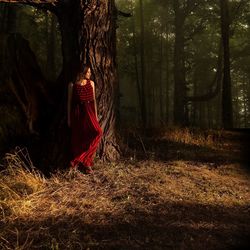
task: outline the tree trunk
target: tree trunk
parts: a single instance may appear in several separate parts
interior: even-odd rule
[[[132,30],[133,36],[133,48],[134,62],[135,68],[136,82],[136,86],[138,98],[138,102],[141,115],[141,119],[140,117],[139,122],[141,125],[142,121],[142,117],[143,109],[142,107],[143,103],[142,98],[143,98],[140,83],[139,74],[138,65],[137,48],[136,35],[135,22],[134,13],[133,16]],[[131,1],[131,5],[132,7],[132,3]],[[131,6],[131,10],[132,12],[132,8]]]
[[[248,97],[247,96],[247,88],[246,83],[243,83],[243,95],[242,93],[243,97],[242,95],[243,99],[243,103],[244,115],[243,113],[244,117],[244,127],[247,128],[247,120],[248,122],[247,115],[248,111],[247,104]]]
[[[169,125],[170,119],[170,100],[169,96],[170,88],[170,54],[170,50],[169,33],[169,24],[167,19],[166,26],[166,34],[167,38],[166,41],[166,107],[165,122],[168,126]],[[168,12],[169,14],[169,11]]]
[[[193,102],[192,104],[193,108],[193,111],[192,124],[195,126],[199,125],[197,123],[197,117],[198,107],[197,102]],[[193,93],[194,91],[194,96],[197,96],[197,91],[198,93],[197,88],[198,88],[197,83],[197,73],[199,72],[195,72],[198,70],[195,70],[193,82],[194,82]]]
[[[224,67],[223,74],[222,95],[222,119],[223,127],[226,128],[233,128],[232,105],[231,80],[230,71],[230,59],[229,38],[229,11],[228,0],[220,0],[221,18],[221,31],[223,43],[224,53]]]
[[[163,26],[161,27],[160,40],[160,59],[159,68],[160,66],[159,73],[159,86],[160,84],[158,95],[159,93],[160,103],[160,108],[159,106],[160,112],[159,116],[160,120],[160,125],[162,126],[164,123],[164,118],[163,101],[163,89],[162,72],[163,55]]]
[[[173,3],[175,15],[174,23],[175,25],[175,32],[174,55],[174,83],[175,81],[174,88],[174,123],[177,125],[185,125],[186,121],[185,120],[185,100],[186,94],[185,73],[184,50],[184,22],[185,18],[183,10],[180,6],[179,0],[174,0]]]
[[[47,78],[51,80],[55,79],[56,75],[56,70],[55,51],[56,29],[56,22],[57,24],[56,16],[52,13],[47,12],[46,15],[47,35],[46,40],[47,38],[47,60],[46,71],[48,76]]]
[[[143,4],[142,0],[140,0],[140,26],[141,30],[140,41],[141,59],[141,93],[142,91],[141,98],[142,96],[141,102],[142,100],[141,106],[141,110],[143,126],[146,127],[147,127],[147,115],[145,99],[145,63],[144,52],[145,54],[144,47],[144,17],[143,8]]]
[[[114,0],[107,1],[103,0],[97,1],[98,0],[85,1],[81,0],[57,1],[39,1],[35,0],[23,1],[10,1],[27,4],[52,11],[57,15],[60,26],[62,39],[63,69],[54,86],[52,92],[56,105],[53,118],[50,122],[50,128],[49,132],[50,138],[47,155],[44,157],[49,157],[51,162],[58,164],[65,164],[69,159],[69,142],[70,134],[67,125],[67,91],[69,82],[75,81],[78,73],[83,71],[83,64],[90,63],[92,70],[92,75],[96,88],[97,107],[99,116],[99,121],[103,131],[103,135],[102,140],[98,149],[99,157],[103,160],[114,160],[119,158],[120,150],[116,136],[116,105],[118,98],[117,88],[116,55],[116,25],[117,11],[115,7]],[[0,0],[0,4],[6,0]]]

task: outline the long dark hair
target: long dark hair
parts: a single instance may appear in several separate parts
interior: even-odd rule
[[[81,71],[77,74],[76,81],[77,82],[78,82],[83,79],[84,79],[86,74],[89,68],[91,71],[91,66],[88,64],[86,64],[85,66],[84,64],[83,71]]]

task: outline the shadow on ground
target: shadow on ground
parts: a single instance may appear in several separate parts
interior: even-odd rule
[[[131,156],[135,155],[136,159],[140,160],[147,159],[151,159],[163,161],[172,161],[176,160],[191,161],[199,163],[213,163],[214,166],[217,167],[222,164],[239,163],[243,164],[250,172],[250,131],[248,130],[239,131],[232,131],[226,135],[221,137],[219,144],[215,147],[201,146],[175,142],[162,138],[154,137],[154,135],[137,137],[129,136],[126,142],[129,148],[128,152],[130,152],[124,156]]]
[[[6,223],[1,222],[1,231],[6,233],[4,236],[5,240],[1,239],[0,243],[1,249],[9,248],[15,249],[18,231],[18,238],[19,246],[23,246],[27,239],[26,246],[32,239],[32,244],[28,249],[121,249],[228,249],[250,249],[249,239],[250,225],[249,206],[219,207],[214,206],[181,202],[177,203],[165,203],[153,205],[151,211],[143,211],[135,204],[128,204],[125,208],[126,212],[121,215],[117,214],[100,212],[95,214],[90,214],[86,208],[86,214],[82,214],[74,216],[59,216],[55,218],[50,217],[43,220],[30,220],[18,219],[10,223]],[[59,248],[51,248],[52,245],[57,246]]]

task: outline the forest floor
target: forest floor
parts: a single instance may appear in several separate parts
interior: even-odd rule
[[[49,177],[45,177],[42,173],[35,168],[29,160],[25,151],[21,149],[13,153],[6,154],[7,167],[0,174],[0,249],[147,249],[250,249],[249,241],[250,235],[250,170],[249,161],[247,157],[250,153],[250,138],[249,133],[237,131],[193,131],[189,129],[171,129],[156,133],[152,131],[146,135],[141,135],[134,130],[123,132],[126,139],[125,144],[129,147],[125,153],[126,157],[115,163],[103,163],[96,161],[93,175],[84,175],[80,173],[73,173],[66,170],[57,171]]]

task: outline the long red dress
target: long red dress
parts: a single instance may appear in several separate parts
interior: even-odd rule
[[[70,164],[73,169],[78,162],[82,162],[84,166],[93,166],[93,156],[98,146],[102,136],[102,130],[99,124],[95,114],[94,96],[93,89],[89,80],[88,79],[85,85],[74,84],[73,87],[72,104],[71,115],[71,159]]]

